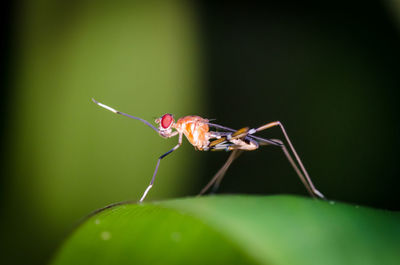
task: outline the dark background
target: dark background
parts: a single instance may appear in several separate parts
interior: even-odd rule
[[[148,183],[157,156],[174,146],[176,140],[163,141],[139,124],[115,116],[92,105],[89,98],[94,96],[112,106],[149,120],[167,111],[179,116],[194,114],[216,119],[215,123],[234,128],[256,127],[278,119],[284,124],[316,187],[330,199],[391,210],[399,210],[398,198],[399,98],[400,25],[399,10],[394,1],[378,2],[338,1],[328,4],[319,1],[275,2],[261,4],[205,1],[186,2],[182,1],[153,1],[144,8],[139,4],[120,3],[120,9],[100,1],[95,6],[88,1],[65,3],[61,1],[8,1],[1,10],[2,29],[0,121],[1,153],[2,160],[0,185],[2,238],[1,251],[5,264],[43,264],[50,258],[77,221],[91,211],[113,202],[138,198]],[[245,154],[233,164],[222,183],[219,193],[278,194],[308,195],[279,148],[266,147]],[[162,162],[157,184],[149,195],[149,200],[195,195],[222,165],[229,154],[196,152],[184,141],[184,146]],[[114,26],[122,13],[134,22],[116,24],[138,26],[120,34]],[[277,127],[259,134],[268,138],[284,138]],[[161,53],[140,57],[135,51],[154,54],[149,45]],[[131,76],[138,72],[135,63],[144,69],[140,75],[144,81]],[[163,30],[164,14],[174,22]],[[129,33],[141,32],[140,38],[129,39]],[[143,49],[135,46],[139,39],[145,39]],[[136,17],[143,17],[144,25],[135,22]],[[88,30],[73,35],[86,26]],[[178,69],[171,74],[168,69]]]
[[[400,43],[398,22],[391,7],[380,2],[368,1],[361,5],[356,1],[336,1],[331,5],[317,1],[303,1],[297,4],[290,3],[238,4],[209,3],[201,5],[201,22],[205,44],[205,67],[211,117],[218,117],[217,122],[235,128],[247,126],[259,126],[270,121],[279,120],[285,125],[315,184],[328,198],[389,209],[399,209],[397,187],[398,170],[399,124],[399,81]],[[265,194],[274,193],[294,193],[305,194],[305,190],[281,153],[272,147],[243,155],[232,167],[221,188],[222,192],[241,192]],[[215,169],[223,162],[219,155],[211,154],[206,163]],[[283,138],[277,128],[262,134],[267,137]]]

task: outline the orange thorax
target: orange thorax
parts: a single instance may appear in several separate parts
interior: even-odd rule
[[[179,133],[183,133],[191,144],[195,147],[200,150],[208,146],[209,142],[208,131],[209,131],[208,120],[197,116],[186,116],[179,119],[176,123],[174,127]]]

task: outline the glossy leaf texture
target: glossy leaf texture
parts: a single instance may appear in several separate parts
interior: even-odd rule
[[[80,225],[64,243],[52,261],[52,265],[77,264],[294,264],[398,264],[400,257],[400,213],[329,201],[283,195],[271,196],[226,195],[187,198],[139,204],[133,203],[122,203],[108,207],[89,217]]]

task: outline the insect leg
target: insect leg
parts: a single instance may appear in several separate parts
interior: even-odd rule
[[[214,186],[213,184],[212,191],[210,192],[215,193],[217,191],[223,178],[224,177],[227,170],[231,163],[240,156],[243,152],[243,150],[238,150],[240,149],[232,151],[232,152],[236,153],[229,165],[225,170],[226,171],[221,172],[216,180]]]
[[[234,132],[228,133],[224,133],[224,136],[218,139],[213,141],[209,143],[210,150],[214,151],[221,150],[232,151],[232,152],[228,159],[222,167],[216,174],[208,184],[202,190],[199,195],[205,193],[213,184],[213,193],[217,190],[225,174],[229,167],[236,158],[241,154],[243,150],[248,150],[248,151],[257,149],[260,145],[254,140],[247,138],[249,128],[245,127]]]
[[[116,114],[118,114],[134,119],[138,120],[144,123],[158,133],[159,133],[159,130],[147,121],[143,119],[127,114],[119,111],[95,100],[96,99],[92,98],[92,101],[96,104]]]
[[[279,121],[275,121],[262,126],[256,129],[251,129],[248,134],[253,134],[260,131],[271,128],[272,127],[279,126],[295,158],[301,169],[300,171],[286,147],[281,141],[273,139],[273,141],[277,142],[279,141],[282,149],[288,160],[309,192],[313,197],[317,197],[325,199],[324,195],[319,191],[315,187],[312,182],[310,177],[303,164],[294,147],[289,138],[283,125]]]
[[[216,174],[220,175],[217,177],[212,189],[212,192],[216,192],[228,168],[233,161],[238,158],[241,153],[245,150],[254,150],[258,148],[259,144],[255,141],[251,139],[249,139],[245,140],[248,134],[249,128],[245,127],[243,128],[238,130],[228,135],[227,136],[226,138],[230,141],[234,143],[233,145],[227,147],[228,150],[233,150],[232,158],[231,161],[229,156],[227,163],[226,161],[226,165],[229,161],[230,163],[225,169],[225,165],[219,170],[221,171]]]
[[[141,198],[140,201],[141,202],[144,200],[147,194],[152,187],[158,170],[161,159],[162,159],[180,147],[182,143],[182,134],[179,134],[179,137],[178,144],[170,150],[164,154],[162,155],[158,158],[155,170],[153,174],[153,176],[149,185],[146,189]]]
[[[215,185],[217,181],[218,182],[218,186],[229,167],[235,159],[239,156],[242,151],[237,149],[235,150],[233,150],[225,163],[221,168],[214,176],[209,182],[200,192],[198,195],[199,196],[203,195],[214,183]]]

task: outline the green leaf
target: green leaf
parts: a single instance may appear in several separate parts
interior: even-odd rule
[[[213,196],[181,199],[141,204],[118,204],[101,211],[87,219],[66,241],[55,257],[52,264],[184,264],[364,264],[398,264],[400,257],[400,213],[345,204],[291,196],[242,196]]]

